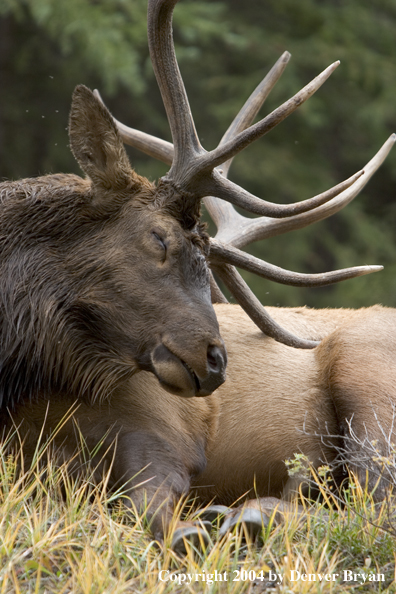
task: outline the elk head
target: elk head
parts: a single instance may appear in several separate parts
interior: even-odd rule
[[[227,357],[211,301],[208,268],[205,256],[208,250],[208,239],[199,220],[199,210],[196,205],[190,204],[184,195],[163,181],[156,186],[134,172],[130,165],[123,145],[111,116],[88,88],[79,85],[74,92],[69,129],[71,148],[79,164],[90,180],[91,205],[96,217],[104,219],[106,230],[102,235],[103,253],[109,264],[109,277],[114,284],[114,298],[110,307],[115,311],[109,318],[113,327],[106,329],[106,333],[114,333],[114,342],[122,343],[121,352],[128,353],[139,369],[152,371],[166,390],[184,396],[206,396],[224,382]],[[108,308],[109,293],[103,294],[103,276],[100,283],[90,282],[88,291],[79,298],[86,309],[100,307],[101,313],[98,318],[103,324],[106,317],[102,310]]]
[[[173,393],[187,397],[208,395],[225,381],[227,356],[211,301],[209,269],[207,264],[208,238],[199,221],[199,208],[168,183],[161,181],[157,186],[135,173],[131,167],[114,121],[107,110],[88,88],[79,85],[74,93],[70,117],[69,134],[72,151],[87,177],[83,179],[74,175],[54,175],[0,184],[0,247],[2,254],[0,273],[3,283],[0,293],[0,308],[3,312],[0,333],[2,348],[0,360],[0,401],[11,406],[20,398],[66,392],[74,397],[93,399],[108,396],[137,370],[149,370],[155,374],[164,388]]]

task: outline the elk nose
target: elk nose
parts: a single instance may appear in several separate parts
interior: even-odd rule
[[[221,347],[214,345],[209,345],[207,352],[207,364],[208,374],[203,378],[199,378],[200,389],[197,396],[205,396],[210,394],[224,382],[226,378],[227,355],[225,347]]]
[[[221,350],[218,346],[209,345],[207,352],[207,357],[208,367],[210,371],[215,372],[220,372],[225,369],[226,363],[226,353],[225,349]]]

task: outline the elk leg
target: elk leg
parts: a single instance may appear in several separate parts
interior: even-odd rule
[[[390,494],[395,484],[394,467],[390,462],[393,456],[396,439],[396,364],[394,356],[396,349],[396,334],[394,330],[396,322],[396,310],[372,308],[366,311],[364,309],[356,320],[334,332],[318,346],[317,356],[320,364],[323,385],[332,398],[344,444],[337,450],[341,458],[356,475],[360,483],[372,493],[375,500],[379,502]]]
[[[171,548],[182,555],[186,553],[185,541],[188,541],[198,548],[205,549],[209,542],[209,536],[206,528],[210,524],[203,522],[191,522],[179,521],[175,524],[173,518],[175,510],[175,504],[189,492],[191,471],[183,461],[183,456],[163,438],[151,433],[140,431],[122,433],[118,436],[112,471],[115,486],[122,486],[132,505],[141,513],[144,512],[152,533],[155,539],[162,543],[169,534],[171,529],[174,528]]]
[[[151,430],[138,430],[130,426],[120,426],[118,422],[120,415],[116,408],[108,411],[103,423],[104,413],[97,407],[87,406],[82,402],[69,420],[63,423],[55,435],[48,455],[56,458],[58,463],[67,465],[68,473],[75,477],[84,476],[88,468],[94,481],[100,483],[109,472],[108,487],[122,491],[126,505],[144,514],[154,538],[162,543],[173,532],[171,547],[180,554],[184,554],[187,540],[197,548],[205,548],[210,540],[205,528],[210,524],[203,522],[175,522],[174,515],[177,503],[189,492],[191,476],[200,470],[205,463],[204,447],[198,444],[183,452],[172,443]],[[60,421],[67,413],[72,404],[65,400],[51,406],[43,399],[25,405],[12,419],[3,415],[2,420],[5,427],[17,426],[20,438],[14,444],[18,449],[23,441],[25,468],[29,467],[41,435],[46,439],[51,433],[51,427],[57,427]]]

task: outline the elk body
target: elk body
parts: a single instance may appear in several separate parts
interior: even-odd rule
[[[288,475],[285,461],[300,452],[304,453],[315,467],[333,462],[342,449],[351,468],[365,484],[368,458],[363,445],[348,439],[351,428],[362,442],[377,439],[377,449],[386,455],[392,437],[394,406],[396,402],[395,363],[392,353],[396,346],[395,324],[396,311],[378,306],[360,310],[268,309],[277,322],[309,339],[319,339],[327,335],[318,348],[309,350],[291,348],[263,335],[238,305],[218,304],[215,309],[229,357],[227,381],[211,395],[204,398],[181,398],[162,389],[154,375],[143,371],[132,376],[107,400],[93,403],[81,397],[76,408],[74,397],[68,393],[60,394],[50,401],[42,396],[15,408],[12,419],[24,441],[25,465],[32,459],[44,424],[48,434],[62,424],[54,439],[60,461],[68,462],[71,473],[82,471],[83,457],[75,457],[81,447],[80,432],[84,439],[87,452],[97,451],[92,463],[99,482],[107,469],[112,468],[109,487],[116,488],[124,484],[124,490],[138,507],[147,499],[153,501],[149,516],[154,515],[152,530],[159,539],[177,501],[194,489],[201,503],[215,502],[229,506],[242,496],[288,498],[298,487]],[[370,488],[374,487],[381,472],[379,467],[371,469]],[[374,494],[378,499],[384,496],[386,481]],[[75,411],[68,422],[60,423],[74,407]],[[2,422],[10,428],[10,419],[3,413]]]
[[[294,274],[248,256],[240,248],[249,242],[312,223],[337,211],[355,197],[384,159],[395,140],[392,136],[365,169],[323,194],[293,205],[274,205],[249,194],[226,178],[232,158],[255,138],[266,133],[314,93],[334,69],[334,64],[273,113],[247,129],[290,57],[285,53],[246,104],[217,148],[209,153],[200,146],[174,55],[170,32],[174,0],[149,0],[149,36],[150,50],[172,131],[174,146],[118,124],[91,91],[81,86],[75,90],[70,119],[70,145],[87,178],[62,174],[0,184],[1,305],[0,414],[4,435],[16,429],[14,444],[22,443],[26,464],[33,460],[39,436],[52,434],[56,455],[78,474],[89,453],[99,481],[108,470],[112,488],[123,486],[137,508],[148,501],[153,533],[160,539],[168,528],[174,501],[194,488],[204,503],[214,499],[228,505],[243,495],[286,496],[296,487],[289,481],[284,461],[298,451],[305,453],[314,465],[334,461],[341,448],[354,467],[357,458],[353,443],[376,441],[384,454],[393,434],[393,414],[396,395],[394,364],[390,353],[395,352],[394,311],[379,307],[353,312],[348,310],[264,309],[237,274],[234,264],[287,284],[319,286],[374,271],[379,267],[361,267],[317,275]],[[171,164],[170,172],[155,185],[135,173],[128,162],[122,139]],[[199,221],[200,200],[204,200],[219,230],[215,240],[209,239]],[[224,300],[210,270],[226,283],[243,308],[213,301]],[[264,216],[257,219],[243,219],[228,201]],[[181,525],[178,542],[184,535],[202,535],[201,528]],[[381,469],[372,466],[369,486],[374,486]],[[225,382],[228,347],[228,378]]]

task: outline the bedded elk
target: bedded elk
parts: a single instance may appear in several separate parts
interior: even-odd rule
[[[269,131],[317,90],[337,65],[332,65],[279,108],[255,125],[247,127],[284,69],[289,57],[285,53],[245,105],[216,150],[207,153],[199,143],[173,50],[171,22],[175,0],[149,0],[149,39],[150,51],[172,130],[173,146],[118,124],[91,91],[80,85],[74,94],[69,127],[71,149],[87,177],[56,175],[1,184],[0,226],[2,291],[1,358],[0,392],[2,399],[1,418],[4,434],[16,426],[27,464],[33,458],[44,424],[44,434],[55,433],[53,440],[59,459],[68,462],[71,472],[80,472],[86,451],[79,457],[82,439],[99,479],[109,467],[111,487],[123,486],[137,508],[148,501],[153,534],[161,539],[168,526],[174,501],[195,487],[204,502],[215,499],[228,505],[254,487],[261,496],[283,496],[292,489],[283,460],[302,450],[314,464],[334,459],[352,422],[359,439],[376,439],[385,450],[384,433],[392,429],[393,377],[393,310],[378,307],[354,312],[340,310],[270,309],[270,316],[239,278],[233,263],[287,284],[319,286],[373,271],[380,267],[363,267],[319,275],[302,275],[284,271],[245,254],[239,248],[254,240],[303,226],[336,212],[355,197],[384,159],[395,140],[392,136],[365,169],[323,194],[293,205],[274,205],[252,195],[226,179],[231,159],[250,142]],[[136,174],[130,167],[121,138],[172,164],[169,173],[155,185]],[[209,270],[208,263],[226,284],[248,314],[236,306],[210,303],[223,298]],[[204,199],[220,232],[214,240],[208,238],[199,221],[200,200]],[[179,547],[184,535],[206,538],[203,528],[181,524],[172,546]],[[244,219],[224,200],[263,216],[257,219]],[[224,383],[227,358],[223,338],[228,349],[228,381]],[[382,424],[373,423],[373,408]]]

